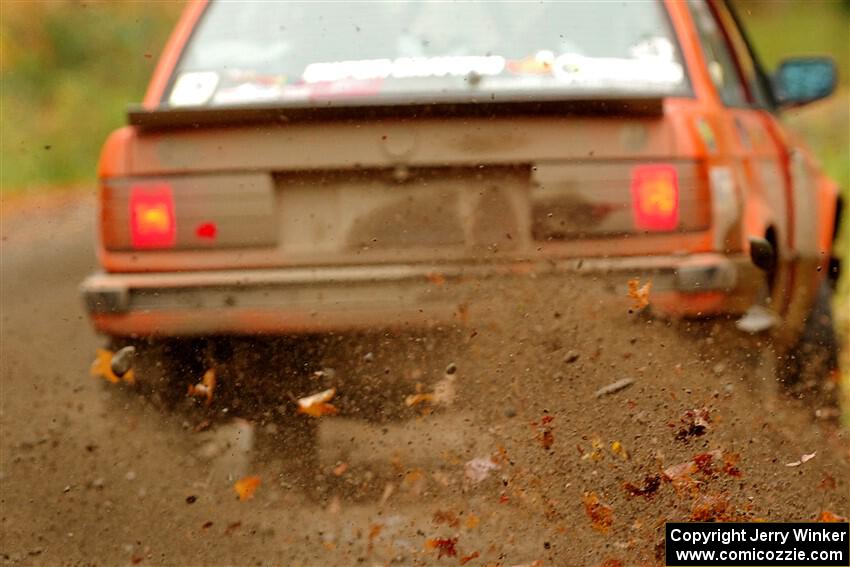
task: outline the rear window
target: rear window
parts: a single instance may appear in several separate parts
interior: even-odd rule
[[[305,102],[364,97],[423,100],[448,99],[497,100],[501,98],[589,93],[621,93],[661,95],[685,94],[688,88],[679,50],[662,5],[657,2],[573,2],[559,3],[526,3],[316,2],[312,3],[254,2],[213,2],[205,11],[176,69],[166,100],[172,106],[229,105],[283,102]]]

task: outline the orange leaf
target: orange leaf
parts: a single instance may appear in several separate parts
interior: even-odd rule
[[[418,393],[416,394],[408,395],[405,399],[405,405],[408,407],[412,407],[420,404],[427,403],[434,403],[434,394],[430,393]]]
[[[205,398],[205,405],[208,406],[212,403],[216,384],[216,375],[214,369],[208,369],[204,374],[201,381],[195,385],[189,385],[187,395],[199,398]]]
[[[331,388],[320,392],[297,400],[298,412],[313,417],[320,417],[328,415],[334,415],[338,413],[338,409],[328,402],[336,395],[336,388]]]
[[[595,492],[584,493],[583,502],[587,516],[590,518],[592,527],[596,530],[602,533],[608,533],[613,523],[613,509],[601,502]]]
[[[634,278],[627,281],[628,289],[628,295],[634,302],[633,308],[636,310],[644,309],[649,304],[649,295],[651,290],[652,284],[651,280],[642,286],[640,286],[640,279]]]
[[[254,493],[261,484],[261,478],[258,476],[249,476],[241,479],[234,483],[233,487],[237,494],[240,501],[248,500],[253,498]]]
[[[429,549],[436,549],[438,552],[438,559],[444,556],[451,557],[456,557],[457,553],[456,546],[458,539],[457,537],[453,538],[434,538],[426,540],[425,547]]]
[[[816,519],[817,522],[830,523],[846,522],[847,518],[837,515],[830,511],[825,510],[820,513]]]

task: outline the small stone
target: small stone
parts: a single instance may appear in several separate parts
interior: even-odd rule
[[[715,364],[712,369],[715,374],[719,375],[723,373],[726,369],[726,364],[722,362],[718,362],[720,363]]]
[[[66,493],[70,491],[71,490],[71,486],[70,485],[66,485],[63,490],[64,493]]]
[[[504,409],[504,413],[505,417],[510,418],[514,418],[517,414],[516,409],[510,406],[509,406]]]
[[[191,495],[186,497],[186,503],[189,504],[194,504],[197,500],[197,496],[193,495]]]
[[[574,350],[570,350],[565,354],[564,358],[564,362],[568,364],[574,363],[574,362],[578,360],[579,356],[580,356],[578,352]]]
[[[456,364],[452,362],[447,367],[445,371],[445,374],[450,375],[456,374],[457,368]]]
[[[363,356],[363,360],[368,363],[370,363],[374,360],[374,356],[372,352],[368,352]]]
[[[102,488],[105,484],[105,479],[101,477],[98,477],[91,482],[91,486],[94,488],[98,489]]]
[[[126,480],[128,481],[132,481],[136,479],[136,473],[133,471],[128,471],[125,476]]]

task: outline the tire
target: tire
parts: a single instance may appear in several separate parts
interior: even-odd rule
[[[820,287],[805,323],[802,334],[796,342],[784,352],[777,369],[778,379],[788,388],[799,393],[814,390],[815,394],[829,399],[830,403],[836,403],[835,385],[831,378],[838,367],[839,353],[839,345],[834,329],[831,302],[832,288],[825,280]]]

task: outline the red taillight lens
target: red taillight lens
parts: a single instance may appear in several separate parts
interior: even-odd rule
[[[671,231],[677,229],[679,222],[679,192],[677,172],[673,166],[660,164],[638,166],[633,169],[631,186],[633,214],[636,229],[650,231]]]
[[[171,188],[167,183],[136,185],[131,187],[130,204],[131,237],[133,248],[163,248],[174,247],[176,240],[176,226],[173,196]]]

